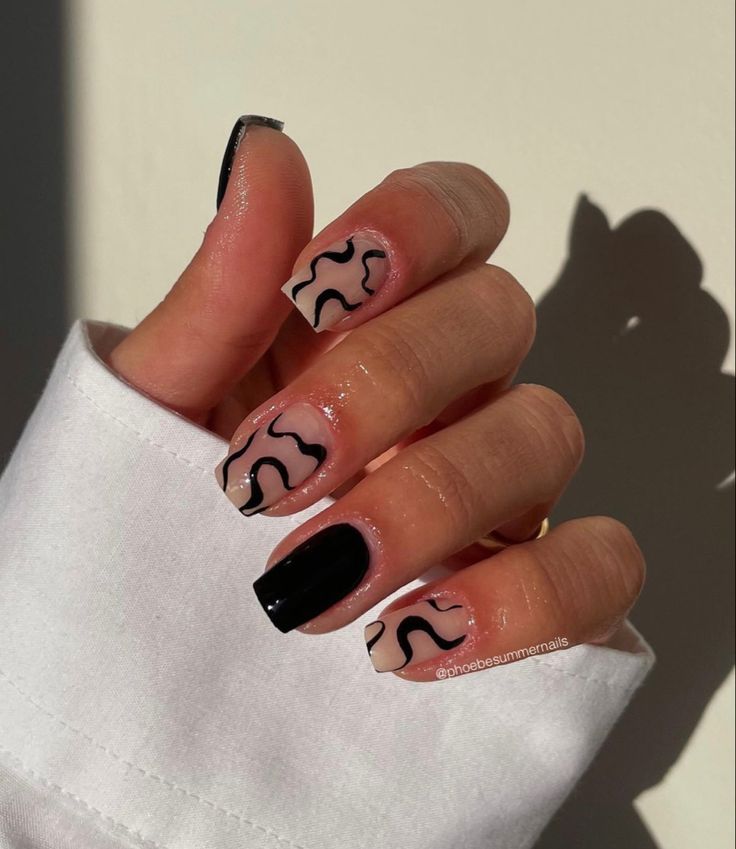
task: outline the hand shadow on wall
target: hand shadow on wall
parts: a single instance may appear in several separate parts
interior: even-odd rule
[[[582,515],[605,514],[620,518],[634,531],[648,561],[648,582],[631,618],[659,655],[657,665],[576,790],[540,839],[539,849],[569,849],[570,845],[600,849],[651,849],[658,846],[631,804],[641,792],[659,783],[681,753],[711,697],[732,667],[733,531],[734,492],[733,377],[720,372],[731,334],[727,317],[716,301],[701,288],[702,263],[692,247],[665,214],[650,210],[638,211],[612,229],[601,209],[582,196],[571,224],[570,255],[556,283],[538,305],[538,338],[519,379],[552,386],[572,404],[583,422],[587,439],[586,461],[552,517],[557,522]]]

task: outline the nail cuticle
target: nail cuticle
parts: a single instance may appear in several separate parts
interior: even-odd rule
[[[216,469],[216,476],[221,488],[243,516],[250,516],[261,513],[301,487],[305,482],[315,475],[327,460],[332,444],[332,436],[326,421],[317,408],[305,403],[297,403],[283,409],[267,421],[262,420],[249,431],[243,431],[232,441],[228,455]]]
[[[263,573],[253,585],[257,598],[275,627],[285,633],[306,624],[345,598],[357,588],[370,568],[371,552],[362,533],[354,525],[347,523],[329,524],[310,536]]]
[[[337,516],[334,506],[329,512],[325,511],[324,518],[317,516],[313,521],[308,523],[309,529],[305,534],[307,525],[302,526],[295,535],[297,542],[292,545],[290,551],[294,549],[323,530],[337,524],[347,524],[353,526],[361,533],[370,552],[370,566],[366,578],[350,597],[351,600],[358,592],[362,596],[366,590],[383,571],[384,547],[381,531],[373,521],[362,513],[341,510]],[[279,545],[268,559],[265,569],[270,568],[284,557],[280,552],[283,545]]]

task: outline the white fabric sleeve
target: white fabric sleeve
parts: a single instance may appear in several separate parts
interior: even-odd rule
[[[516,849],[530,846],[586,767],[652,663],[651,651],[631,628],[617,648],[586,645],[435,684],[414,684],[374,673],[365,653],[360,622],[327,636],[277,633],[259,607],[250,587],[278,539],[328,502],[290,518],[241,518],[219,491],[212,472],[227,448],[221,440],[143,397],[112,374],[99,359],[123,332],[108,325],[77,324],[0,483],[0,847],[141,847],[153,849]]]

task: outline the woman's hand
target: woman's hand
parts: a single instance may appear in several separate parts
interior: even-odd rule
[[[562,398],[543,386],[512,386],[513,378],[534,337],[534,308],[529,296],[507,271],[484,262],[503,238],[509,215],[506,196],[488,176],[466,164],[432,163],[394,172],[311,241],[312,199],[308,169],[296,145],[271,122],[258,119],[236,125],[223,165],[220,208],[192,262],[165,299],[111,354],[111,366],[143,392],[230,440],[229,453],[216,472],[220,486],[242,515],[281,516],[299,511],[330,493],[340,493],[333,504],[282,540],[254,589],[276,628],[322,633],[345,625],[441,561],[455,571],[397,600],[365,630],[374,667],[413,680],[433,680],[578,643],[609,639],[636,599],[644,577],[643,559],[628,530],[612,519],[590,518],[564,523],[545,537],[507,547],[492,557],[476,541],[493,530],[512,542],[531,539],[583,458],[583,437],[577,418]]]

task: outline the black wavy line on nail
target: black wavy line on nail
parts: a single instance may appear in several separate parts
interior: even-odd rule
[[[298,433],[290,431],[284,432],[274,431],[273,427],[283,414],[282,412],[272,420],[267,429],[267,433],[274,438],[292,437],[295,441],[298,449],[303,455],[313,457],[317,462],[317,468],[324,462],[327,453],[325,447],[318,443],[308,443],[304,441]]]
[[[256,429],[249,437],[243,447],[229,455],[223,465],[222,472],[223,477],[222,490],[226,491],[227,488],[229,468],[231,464],[245,453],[252,443],[259,429]]]
[[[291,294],[292,300],[296,300],[297,295],[301,290],[315,281],[317,276],[316,267],[318,263],[321,259],[328,259],[339,264],[343,264],[347,263],[353,258],[355,251],[352,237],[346,240],[347,247],[343,252],[333,251],[326,251],[314,257],[310,263],[310,271],[311,275],[309,279],[299,282],[292,287]]]
[[[371,258],[379,258],[386,259],[386,254],[384,250],[372,249],[365,252],[360,259],[365,272],[360,284],[363,290],[369,295],[375,294],[375,290],[370,288],[366,284],[369,278],[371,272],[367,264],[367,260]]]
[[[260,506],[264,497],[263,491],[258,479],[258,474],[261,468],[265,466],[270,466],[276,470],[281,478],[282,484],[287,491],[292,491],[295,487],[290,484],[288,470],[283,462],[276,458],[271,456],[261,457],[254,462],[248,474],[248,479],[251,490],[251,495],[247,502],[238,509],[242,514]]]
[[[323,308],[330,300],[337,300],[346,312],[350,312],[358,308],[362,304],[358,303],[354,304],[347,301],[344,295],[337,289],[330,288],[322,291],[316,299],[314,320],[312,326],[316,329],[319,325]]]
[[[380,620],[370,623],[365,627],[369,627],[372,625],[380,625],[381,629],[375,636],[368,640],[366,644],[367,650],[370,656],[373,647],[383,635],[386,629],[386,626],[384,622]]]
[[[438,612],[446,612],[450,610],[457,609],[463,606],[459,604],[450,605],[452,606],[445,608],[440,608],[436,600],[434,599],[427,599],[426,602]]]
[[[405,662],[391,671],[397,671],[404,668],[411,662],[414,652],[409,640],[409,635],[416,631],[427,633],[438,647],[446,651],[458,647],[468,636],[464,634],[459,637],[451,640],[447,640],[438,634],[430,622],[420,616],[412,615],[402,620],[396,630],[396,639],[405,657]]]

